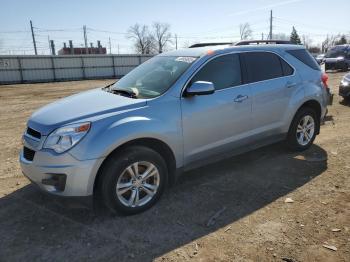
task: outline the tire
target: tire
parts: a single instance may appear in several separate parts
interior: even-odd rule
[[[141,146],[131,146],[120,153],[111,156],[103,166],[101,172],[101,178],[98,183],[98,193],[106,207],[114,213],[119,213],[129,215],[140,213],[152,207],[160,198],[168,182],[168,172],[166,163],[160,154],[149,148]],[[145,175],[149,169],[149,178]],[[140,179],[144,175],[146,179]],[[135,168],[137,162],[137,170]]]
[[[286,142],[287,142],[288,147],[294,151],[303,151],[309,148],[312,144],[315,138],[320,127],[320,119],[318,119],[316,112],[314,109],[307,107],[301,107],[297,112],[294,117],[289,129]],[[313,132],[310,128],[313,121]],[[306,124],[304,127],[305,119],[308,119]]]
[[[341,71],[343,72],[347,72],[348,70],[348,65],[346,64],[345,63]]]

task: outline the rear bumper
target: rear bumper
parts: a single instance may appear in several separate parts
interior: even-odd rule
[[[328,90],[328,94],[327,105],[332,105],[333,103],[334,94],[329,91]]]

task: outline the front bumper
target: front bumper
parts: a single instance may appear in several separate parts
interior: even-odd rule
[[[327,62],[326,60],[325,65],[325,70],[333,70],[344,69],[346,65],[345,61],[344,60],[340,60],[340,61],[331,62]]]
[[[343,97],[350,97],[350,85],[346,85],[346,86],[341,84],[339,87],[339,95]]]
[[[103,162],[103,158],[81,161],[76,159],[68,153],[60,154],[56,154],[50,151],[41,150],[36,151],[32,161],[28,161],[25,157],[21,149],[19,160],[23,174],[32,182],[39,186],[42,190],[56,195],[67,196],[88,196],[93,194],[93,188],[94,182],[98,169]],[[25,146],[28,146],[24,140]]]

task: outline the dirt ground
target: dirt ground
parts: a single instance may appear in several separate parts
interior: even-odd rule
[[[22,176],[18,162],[18,153],[21,147],[21,137],[27,119],[33,111],[43,105],[62,97],[111,82],[110,80],[0,86],[0,261],[153,261],[350,261],[350,106],[337,96],[337,86],[344,73],[329,73],[331,85],[335,94],[334,105],[329,108],[329,114],[314,145],[308,151],[298,154],[289,152],[282,144],[276,144],[186,173],[175,187],[170,188],[157,205],[147,212],[131,217],[113,216],[104,210],[91,208],[74,199],[55,198],[41,193]],[[213,225],[207,226],[209,220],[214,214],[219,214]],[[322,245],[336,246],[336,251],[328,249]],[[294,203],[285,203],[285,198],[292,198]]]

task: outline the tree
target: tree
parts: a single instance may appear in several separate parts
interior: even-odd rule
[[[342,35],[339,40],[337,40],[335,44],[338,45],[340,45],[347,44],[347,40],[345,35]]]
[[[308,49],[308,50],[310,53],[317,54],[321,52],[321,49],[317,46],[310,46]]]
[[[305,35],[302,35],[302,41],[303,45],[307,48],[305,49],[309,49],[309,48],[311,45],[313,41],[312,40],[309,36]]]
[[[327,34],[327,38],[323,41],[321,46],[322,52],[327,52],[329,48],[335,45],[337,40],[339,37],[339,35],[334,35],[328,36]]]
[[[127,37],[134,40],[134,44],[136,52],[142,54],[151,54],[154,46],[154,43],[153,38],[149,31],[148,26],[144,25],[135,24],[135,25],[130,27],[127,34]]]
[[[156,50],[158,53],[162,53],[166,47],[168,43],[172,42],[171,41],[171,38],[172,36],[170,32],[170,25],[165,23],[155,22],[153,24],[153,30],[152,34],[156,45]]]
[[[239,24],[240,38],[241,40],[245,40],[251,37],[252,35],[252,31],[250,27],[249,23]]]
[[[301,41],[299,36],[294,26],[293,25],[292,31],[290,37],[290,41],[295,44],[301,44]]]

